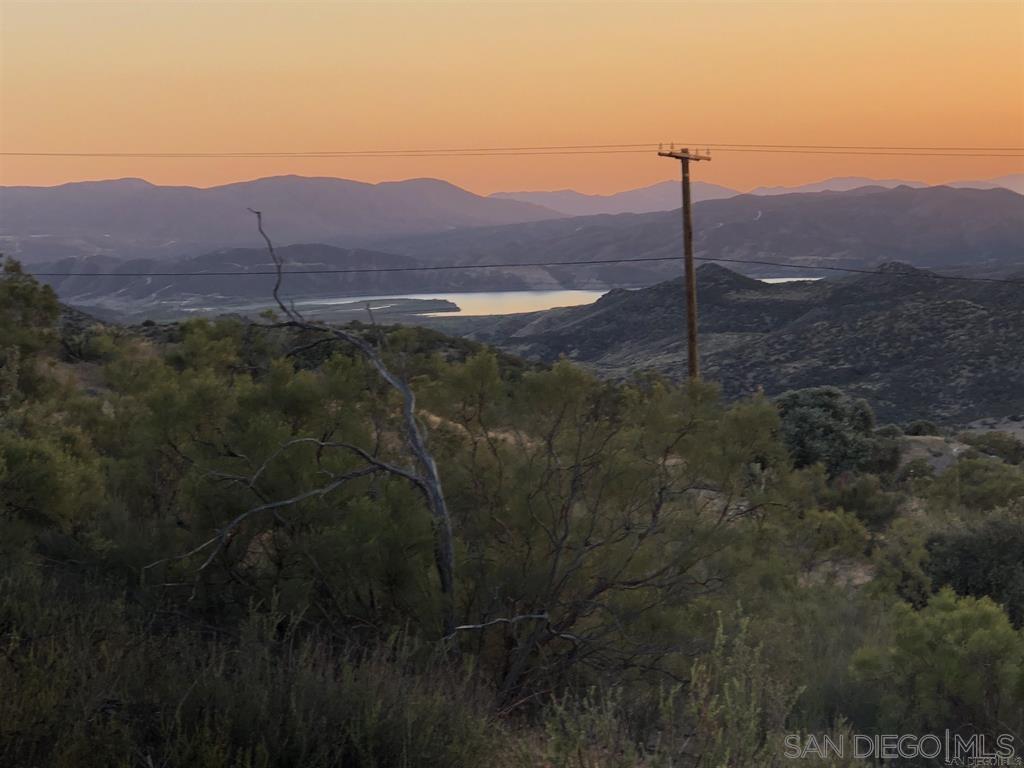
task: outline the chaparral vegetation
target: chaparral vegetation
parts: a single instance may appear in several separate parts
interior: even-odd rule
[[[9,766],[259,768],[284,767],[515,766],[752,768],[784,765],[784,734],[915,733],[1024,734],[1024,446],[1009,434],[967,437],[950,461],[936,459],[955,437],[878,425],[869,405],[827,388],[725,401],[713,385],[677,384],[652,375],[611,384],[568,362],[536,364],[428,330],[353,323],[340,336],[279,314],[256,323],[232,317],[129,327],[101,324],[60,306],[54,295],[8,260],[0,285],[0,764]],[[845,757],[801,764],[853,766]]]

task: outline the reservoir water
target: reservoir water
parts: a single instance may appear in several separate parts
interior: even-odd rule
[[[296,303],[300,305],[315,305],[319,307],[336,307],[335,311],[351,311],[355,313],[365,313],[365,305],[368,301],[374,310],[389,310],[389,302],[401,299],[450,301],[459,307],[459,312],[437,312],[436,316],[473,316],[511,314],[537,311],[560,307],[579,306],[593,303],[608,291],[600,290],[539,290],[532,291],[466,292],[414,294],[410,293],[390,296],[343,297],[335,299],[312,299]],[[351,304],[351,309],[343,306]]]
[[[500,315],[538,311],[561,307],[581,306],[593,303],[608,290],[537,290],[533,291],[462,292],[416,294],[412,293],[383,296],[366,296],[297,300],[296,305],[325,308],[330,307],[334,313],[350,312],[365,313],[367,301],[375,311],[386,311],[392,307],[391,302],[402,300],[440,300],[452,302],[459,307],[459,312],[443,312],[429,313],[438,316],[469,316]],[[762,282],[775,283],[820,279],[820,278],[765,278]]]

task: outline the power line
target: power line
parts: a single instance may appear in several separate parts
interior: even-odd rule
[[[227,152],[104,152],[100,153],[82,152],[0,152],[0,155],[43,156],[60,156],[131,157],[145,156],[160,157],[231,157],[246,156],[263,157],[354,155],[399,155],[466,152],[501,152],[547,150],[620,149],[642,149],[646,151],[657,145],[653,143],[635,143],[633,144],[596,144],[488,147],[459,147],[420,149],[410,148],[398,149],[344,150],[320,150],[251,152],[247,151]]]
[[[558,262],[513,262],[482,264],[448,265],[427,265],[400,267],[362,267],[330,269],[284,270],[284,275],[364,274],[468,270],[481,269],[508,269],[542,267],[562,267],[678,261],[678,256],[598,259]],[[1024,286],[1024,280],[946,275],[928,272],[901,273],[848,267],[803,265],[763,260],[753,260],[707,257],[695,257],[695,261],[714,262],[797,269],[807,272],[814,271],[826,271],[903,278],[912,278],[1007,284]],[[34,277],[114,277],[133,278],[156,277],[218,277],[277,276],[276,270],[256,270],[247,272],[231,271],[181,272],[103,272],[84,273],[62,272],[33,272]]]
[[[656,142],[640,143],[478,147],[420,148],[344,150],[186,152],[30,152],[2,151],[0,156],[15,157],[124,158],[180,159],[232,158],[398,158],[421,157],[464,157],[642,153],[652,151],[662,146]],[[681,145],[705,147],[723,152],[877,155],[939,157],[1024,157],[1024,147],[851,145],[792,144],[756,144],[701,142],[677,142]]]
[[[1024,147],[935,146],[901,146],[879,145],[827,145],[805,144],[765,144],[715,143],[691,142],[703,147],[718,148],[745,148],[826,149],[849,150],[890,150],[913,151],[1010,151],[1017,152],[1024,151]]]
[[[484,156],[511,156],[557,154],[569,155],[580,154],[648,153],[653,149],[575,149],[540,148],[519,150],[472,150],[348,151],[284,152],[146,153],[117,152],[103,153],[71,152],[0,152],[0,156],[41,157],[184,159],[248,158],[252,159],[295,158],[386,158]]]
[[[965,152],[899,151],[875,150],[865,151],[850,149],[818,149],[720,148],[710,147],[719,152],[740,152],[798,154],[817,154],[863,156],[937,157],[954,157],[977,158],[985,157],[1000,158],[1024,158],[1024,153]]]

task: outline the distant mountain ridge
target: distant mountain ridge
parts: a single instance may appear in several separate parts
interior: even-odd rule
[[[569,216],[629,213],[645,213],[677,209],[681,207],[681,181],[671,180],[644,187],[606,195],[586,194],[571,190],[494,193],[491,198],[516,200],[536,204]],[[729,197],[740,193],[735,190],[706,182],[696,181],[691,184],[691,195],[694,202]]]
[[[876,179],[865,177],[833,177],[822,181],[792,186],[762,186],[752,189],[748,194],[764,196],[799,193],[810,193],[830,191],[835,192],[849,191],[865,187],[879,187],[889,189],[904,186],[915,188],[921,188],[931,186],[918,181],[895,179]]]
[[[1022,285],[934,279],[933,273],[893,262],[880,267],[881,274],[773,285],[755,281],[717,265],[702,265],[698,271],[702,363],[706,378],[720,383],[727,397],[745,396],[762,388],[770,396],[801,387],[835,385],[869,400],[882,418],[899,421],[922,417],[963,422],[979,417],[1024,414],[1024,277],[1024,269],[1016,277]],[[592,305],[496,318],[456,319],[441,322],[441,328],[496,345],[517,355],[549,361],[564,355],[612,377],[626,377],[648,368],[679,378],[686,374],[686,353],[682,279],[677,279],[636,291],[613,290]]]
[[[956,188],[983,189],[1006,189],[1024,195],[1024,174],[1011,174],[987,180],[955,180],[940,184],[928,184],[918,181],[894,179],[875,179],[867,177],[836,177],[816,182],[793,186],[764,186],[753,189],[749,194],[762,195],[766,196],[770,195],[830,191],[848,191],[867,186],[889,188],[904,186],[915,188],[922,188],[932,186],[946,186]]]
[[[891,260],[968,275],[999,275],[1024,269],[1024,197],[1003,189],[899,188],[890,190],[868,187],[850,191],[758,197],[748,194],[694,205],[695,245],[698,259],[743,261],[743,272],[760,277],[833,275],[826,268],[872,268]],[[285,283],[292,295],[347,296],[434,292],[609,288],[648,286],[680,274],[681,233],[678,212],[575,217],[364,241],[353,248],[319,244],[278,245],[291,269],[445,266],[459,269],[294,275]],[[193,308],[270,296],[269,277],[216,277],[205,274],[213,271],[246,272],[271,268],[262,245],[251,248],[228,248],[180,259],[144,257],[126,260],[104,255],[37,262],[28,266],[32,273],[55,273],[46,279],[68,303],[140,313],[150,304],[169,310],[176,301]],[[268,227],[277,242],[276,218],[267,213]],[[472,269],[476,265],[508,264],[502,268]],[[124,277],[125,272],[142,273],[144,277]]]
[[[679,182],[670,181],[613,195],[583,195],[573,191],[500,194],[484,197],[436,179],[415,179],[374,184],[327,177],[279,176],[206,188],[154,185],[140,179],[81,182],[51,187],[0,187],[0,250],[28,263],[80,256],[170,259],[195,255],[226,247],[258,246],[260,241],[247,208],[263,209],[275,240],[281,244],[310,243],[367,247],[382,250],[379,244],[403,238],[458,232],[475,238],[474,229],[521,224],[528,240],[541,231],[529,227],[586,212],[594,213],[569,228],[589,231],[596,215],[619,215],[631,211],[641,215],[677,210],[680,198]],[[848,193],[898,184],[897,180],[832,179],[798,188],[808,192],[839,187]],[[729,189],[697,181],[693,187],[697,210],[710,203],[748,197]],[[1024,193],[1024,173],[983,181],[953,182],[948,186],[994,190],[1004,186]],[[793,194],[793,189],[771,188],[755,198],[764,199]],[[521,194],[551,206],[516,199]]]
[[[1001,188],[1008,189],[1024,196],[1024,173],[1018,173],[1003,176],[987,180],[979,180],[957,181],[948,183],[947,186],[959,188],[969,188],[984,189]]]
[[[75,255],[159,256],[163,257],[193,254],[223,246],[258,245],[259,239],[249,207],[264,211],[268,227],[279,243],[352,241],[372,236],[434,232],[460,227],[503,224],[557,218],[560,214],[529,203],[483,197],[437,179],[415,179],[374,184],[327,177],[278,176],[206,188],[154,185],[140,179],[72,183],[55,187],[0,187],[0,234],[5,252],[28,261]]]
[[[229,309],[238,312],[243,305],[268,306],[275,282],[274,265],[265,248],[233,248],[176,260],[144,259],[120,260],[105,256],[65,259],[37,264],[29,268],[54,289],[64,303],[108,316],[169,318],[196,313],[212,314]],[[286,299],[338,298],[432,292],[487,291],[497,279],[505,289],[530,289],[530,279],[511,270],[416,272],[422,261],[407,256],[360,248],[348,248],[319,244],[296,244],[275,248],[285,266],[281,294]],[[384,269],[380,272],[360,271],[368,269]]]
[[[574,190],[507,192],[494,193],[489,197],[530,202],[570,216],[628,213],[646,213],[678,209],[681,205],[680,180],[670,180],[644,187],[606,195],[586,194]],[[868,177],[835,177],[811,183],[789,186],[759,186],[745,193],[726,187],[701,181],[692,181],[692,198],[694,202],[719,199],[744,194],[764,196],[831,191],[837,192],[850,191],[864,187],[896,188],[902,186],[921,188],[932,186],[948,186],[956,188],[991,189],[1004,188],[1024,195],[1024,174],[1012,174],[988,180],[958,181],[932,185],[920,181],[896,179],[876,179]]]
[[[926,268],[965,267],[976,274],[1005,272],[1024,266],[1024,197],[1004,189],[896,188],[861,187],[850,191],[759,196],[742,195],[694,204],[695,251],[699,258],[778,262],[794,265],[811,277],[816,267],[869,267],[897,259]],[[415,257],[429,263],[453,264],[594,261],[609,261],[586,268],[547,268],[563,287],[633,286],[653,283],[677,274],[682,235],[677,211],[577,217],[378,240],[373,248]],[[769,278],[791,273],[768,265],[752,264],[744,268],[750,274]]]

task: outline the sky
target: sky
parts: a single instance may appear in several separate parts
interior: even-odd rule
[[[266,152],[657,143],[1024,147],[1024,1],[818,2],[374,2],[65,2],[0,0],[0,152]],[[428,176],[443,178],[476,192],[572,188],[591,193],[609,193],[674,177],[678,169],[652,152],[604,155],[401,158],[0,158],[0,185],[49,185],[84,179],[142,177],[155,183],[206,186],[277,174],[324,175],[376,181]],[[1024,159],[716,153],[693,169],[694,178],[744,190],[761,185],[787,185],[846,175],[939,182],[1024,172]]]

